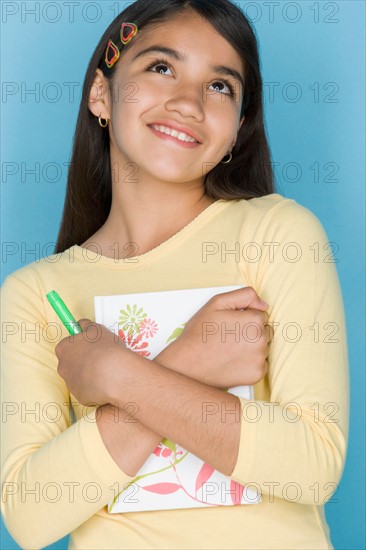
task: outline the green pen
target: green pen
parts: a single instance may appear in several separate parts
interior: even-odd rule
[[[46,296],[50,304],[64,325],[71,335],[75,335],[83,331],[82,329],[73,316],[59,295],[54,289],[46,294]]]

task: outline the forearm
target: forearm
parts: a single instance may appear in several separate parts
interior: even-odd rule
[[[145,425],[140,419],[136,418],[132,407],[121,409],[115,407],[112,405],[109,404],[98,407],[97,421],[97,425],[103,441],[109,453],[121,469],[129,476],[135,476],[154,450],[157,447],[164,437]],[[164,350],[154,359],[168,368],[170,360]],[[175,358],[175,365],[180,364],[176,356]]]
[[[134,417],[152,433],[163,433],[165,437],[172,440],[197,456],[225,475],[230,475],[234,468],[238,454],[240,435],[240,400],[231,394],[204,384],[173,371],[154,360],[150,361],[138,355],[128,351],[125,361],[127,366],[122,366],[110,390],[110,402],[118,405],[123,410],[125,403],[134,403],[136,409]],[[151,439],[152,444],[158,440]]]
[[[131,411],[117,408],[107,404],[99,407],[100,411],[99,417],[97,420],[97,425],[103,441],[109,453],[121,469],[129,476],[135,476],[140,469],[154,450],[159,444],[163,438],[131,415]]]

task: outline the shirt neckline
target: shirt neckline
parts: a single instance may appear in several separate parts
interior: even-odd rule
[[[157,246],[142,254],[134,256],[130,258],[115,258],[102,255],[96,243],[95,246],[90,245],[89,249],[76,244],[69,248],[74,258],[84,262],[97,263],[101,265],[118,267],[122,266],[132,268],[140,266],[162,254],[169,249],[203,223],[211,218],[233,202],[232,200],[218,199],[207,207],[176,233],[166,240],[161,243]]]

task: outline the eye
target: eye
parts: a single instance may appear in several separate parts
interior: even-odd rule
[[[151,71],[153,72],[157,72],[161,74],[167,74],[164,72],[162,72],[162,68],[169,68],[167,69],[171,70],[169,63],[168,63],[163,59],[158,59],[160,60],[156,60],[147,67],[147,70],[151,70],[154,68],[158,67],[160,69],[156,71]]]
[[[166,59],[160,58],[162,59],[156,59],[148,66],[146,70],[159,73],[164,75],[168,74],[163,70],[165,69],[172,70],[171,66]],[[216,81],[210,86],[214,85],[215,89],[221,93],[224,93],[224,95],[229,95],[234,98],[236,97],[234,86],[230,82],[226,80]],[[219,86],[227,87],[228,91],[224,92],[220,92]],[[151,70],[156,68],[159,70]]]
[[[215,86],[213,87],[217,90],[215,91],[222,91],[219,89],[219,86],[225,86],[228,88],[229,92],[229,93],[226,92],[227,95],[235,96],[234,89],[234,88],[230,82],[226,81],[216,81],[210,86]]]

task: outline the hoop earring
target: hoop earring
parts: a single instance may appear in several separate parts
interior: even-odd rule
[[[103,128],[106,128],[107,127],[109,123],[109,119],[102,119],[101,117],[101,113],[98,118],[99,125]],[[103,123],[101,122],[104,121]]]
[[[229,159],[226,161],[220,161],[220,163],[225,164],[226,164],[230,163],[233,157],[231,151],[229,154]]]

